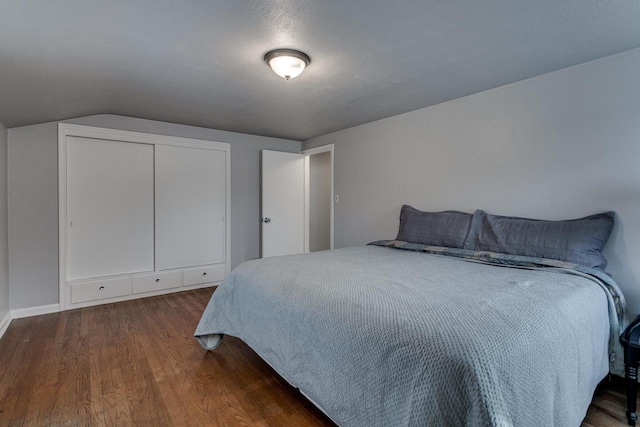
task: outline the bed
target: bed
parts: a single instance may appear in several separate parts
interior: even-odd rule
[[[616,340],[624,323],[624,298],[612,278],[601,270],[560,260],[391,240],[329,251],[249,261],[237,267],[217,289],[205,311],[194,335],[206,350],[214,350],[226,335],[239,337],[280,374],[340,426],[436,425],[441,426],[578,426],[583,419],[598,383],[610,372],[623,372],[621,348]]]

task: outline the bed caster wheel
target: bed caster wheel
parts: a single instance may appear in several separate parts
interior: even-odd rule
[[[636,412],[628,412],[626,413],[629,426],[636,426],[636,423],[638,416]]]

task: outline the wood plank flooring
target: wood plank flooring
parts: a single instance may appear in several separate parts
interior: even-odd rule
[[[0,426],[124,426],[133,425],[156,426],[172,425],[181,426],[334,426],[330,420],[280,377],[250,349],[238,339],[227,337],[215,352],[205,352],[192,336],[198,321],[212,293],[212,289],[199,290],[69,311],[61,313],[14,320],[0,343]],[[623,386],[621,381],[612,381],[599,388],[584,423],[585,427],[626,425]]]

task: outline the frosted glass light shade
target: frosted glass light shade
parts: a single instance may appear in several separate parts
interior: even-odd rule
[[[265,62],[269,65],[276,74],[288,80],[299,76],[310,63],[310,58],[305,54],[298,51],[287,49],[278,49],[267,53],[264,58]]]

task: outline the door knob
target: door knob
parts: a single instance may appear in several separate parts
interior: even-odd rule
[[[266,223],[270,223],[271,221],[271,219],[267,217],[266,217],[262,219],[262,222]]]

